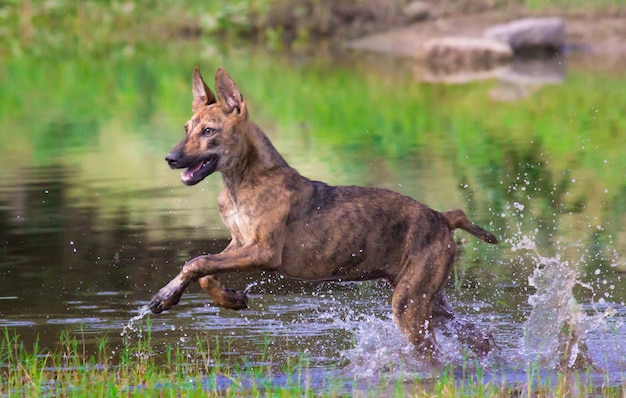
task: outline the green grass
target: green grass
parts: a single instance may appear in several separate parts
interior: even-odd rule
[[[561,372],[552,377],[542,377],[536,364],[526,369],[527,379],[523,381],[507,382],[504,376],[486,377],[486,373],[494,371],[469,363],[458,368],[448,367],[436,373],[434,377],[391,378],[381,374],[381,380],[374,388],[369,381],[359,381],[356,375],[351,379],[338,372],[330,372],[322,378],[310,368],[308,359],[302,354],[281,364],[274,363],[269,355],[257,364],[250,364],[243,358],[221,353],[221,344],[228,344],[208,336],[196,336],[195,346],[183,348],[177,345],[166,345],[158,349],[150,336],[149,321],[143,337],[127,338],[121,346],[113,346],[106,337],[100,337],[95,352],[90,353],[80,333],[65,332],[59,338],[59,344],[52,350],[40,347],[37,342],[27,349],[18,336],[5,329],[0,342],[0,395],[9,396],[160,396],[350,396],[355,393],[373,397],[380,396],[402,397],[407,396],[452,397],[464,396],[483,397],[514,396],[537,396],[566,397],[575,392],[606,397],[621,397],[623,385],[593,386],[582,373]],[[258,347],[261,353],[267,352],[267,343]]]
[[[288,396],[294,395],[301,396],[313,395],[306,383],[308,375],[308,362],[304,356],[298,357],[282,365],[276,365],[268,357],[264,365],[251,365],[243,358],[232,358],[221,354],[219,340],[212,341],[209,336],[197,337],[194,349],[170,345],[157,349],[150,338],[149,325],[146,337],[127,338],[121,346],[112,346],[106,337],[99,338],[96,351],[90,354],[80,334],[64,333],[59,338],[59,345],[51,350],[41,348],[36,341],[31,348],[25,347],[18,335],[12,334],[6,328],[0,346],[0,396],[37,396],[41,395],[70,396],[205,396],[273,395]],[[287,376],[278,381],[274,380],[276,374]],[[337,387],[328,385],[329,391]]]

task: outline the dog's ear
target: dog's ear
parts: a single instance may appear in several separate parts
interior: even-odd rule
[[[219,101],[227,112],[228,113],[235,111],[240,114],[246,114],[246,108],[244,100],[235,83],[225,70],[223,68],[219,68],[216,73],[215,80],[215,85],[219,100]]]
[[[216,98],[214,94],[206,84],[203,79],[198,68],[197,65],[194,69],[192,90],[193,94],[192,111],[195,113],[199,111],[203,107],[217,102]]]

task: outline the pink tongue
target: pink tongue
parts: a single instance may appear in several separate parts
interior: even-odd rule
[[[203,166],[203,162],[199,162],[197,165],[192,168],[190,167],[185,169],[183,173],[183,177],[187,179],[191,178],[195,172],[196,172]]]

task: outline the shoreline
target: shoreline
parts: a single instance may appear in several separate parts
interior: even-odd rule
[[[588,52],[618,57],[626,55],[626,17],[609,15],[598,17],[591,15],[559,15],[555,13],[520,13],[510,14],[497,10],[465,15],[451,15],[414,23],[401,27],[365,36],[358,39],[346,41],[346,46],[351,49],[374,52],[389,53],[399,56],[422,59],[425,55],[424,43],[431,39],[447,37],[460,37],[481,38],[485,30],[492,26],[528,17],[559,17],[565,21],[566,44],[565,52]]]

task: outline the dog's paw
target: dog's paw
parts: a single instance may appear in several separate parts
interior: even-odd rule
[[[165,305],[164,305],[162,300],[160,299],[155,295],[152,299],[149,305],[150,309],[153,314],[158,314],[169,308],[165,308]]]
[[[161,299],[158,295],[155,295],[152,299],[149,305],[151,312],[155,314],[158,314],[169,309],[174,305],[178,303],[178,299],[175,303],[171,300]]]
[[[248,297],[241,291],[236,291],[232,289],[227,289],[222,292],[218,300],[214,300],[216,305],[228,309],[239,310],[247,308],[248,301]]]
[[[151,312],[155,314],[158,314],[169,309],[173,306],[179,303],[182,293],[183,289],[179,288],[170,288],[170,283],[160,290],[152,299],[149,305]]]

